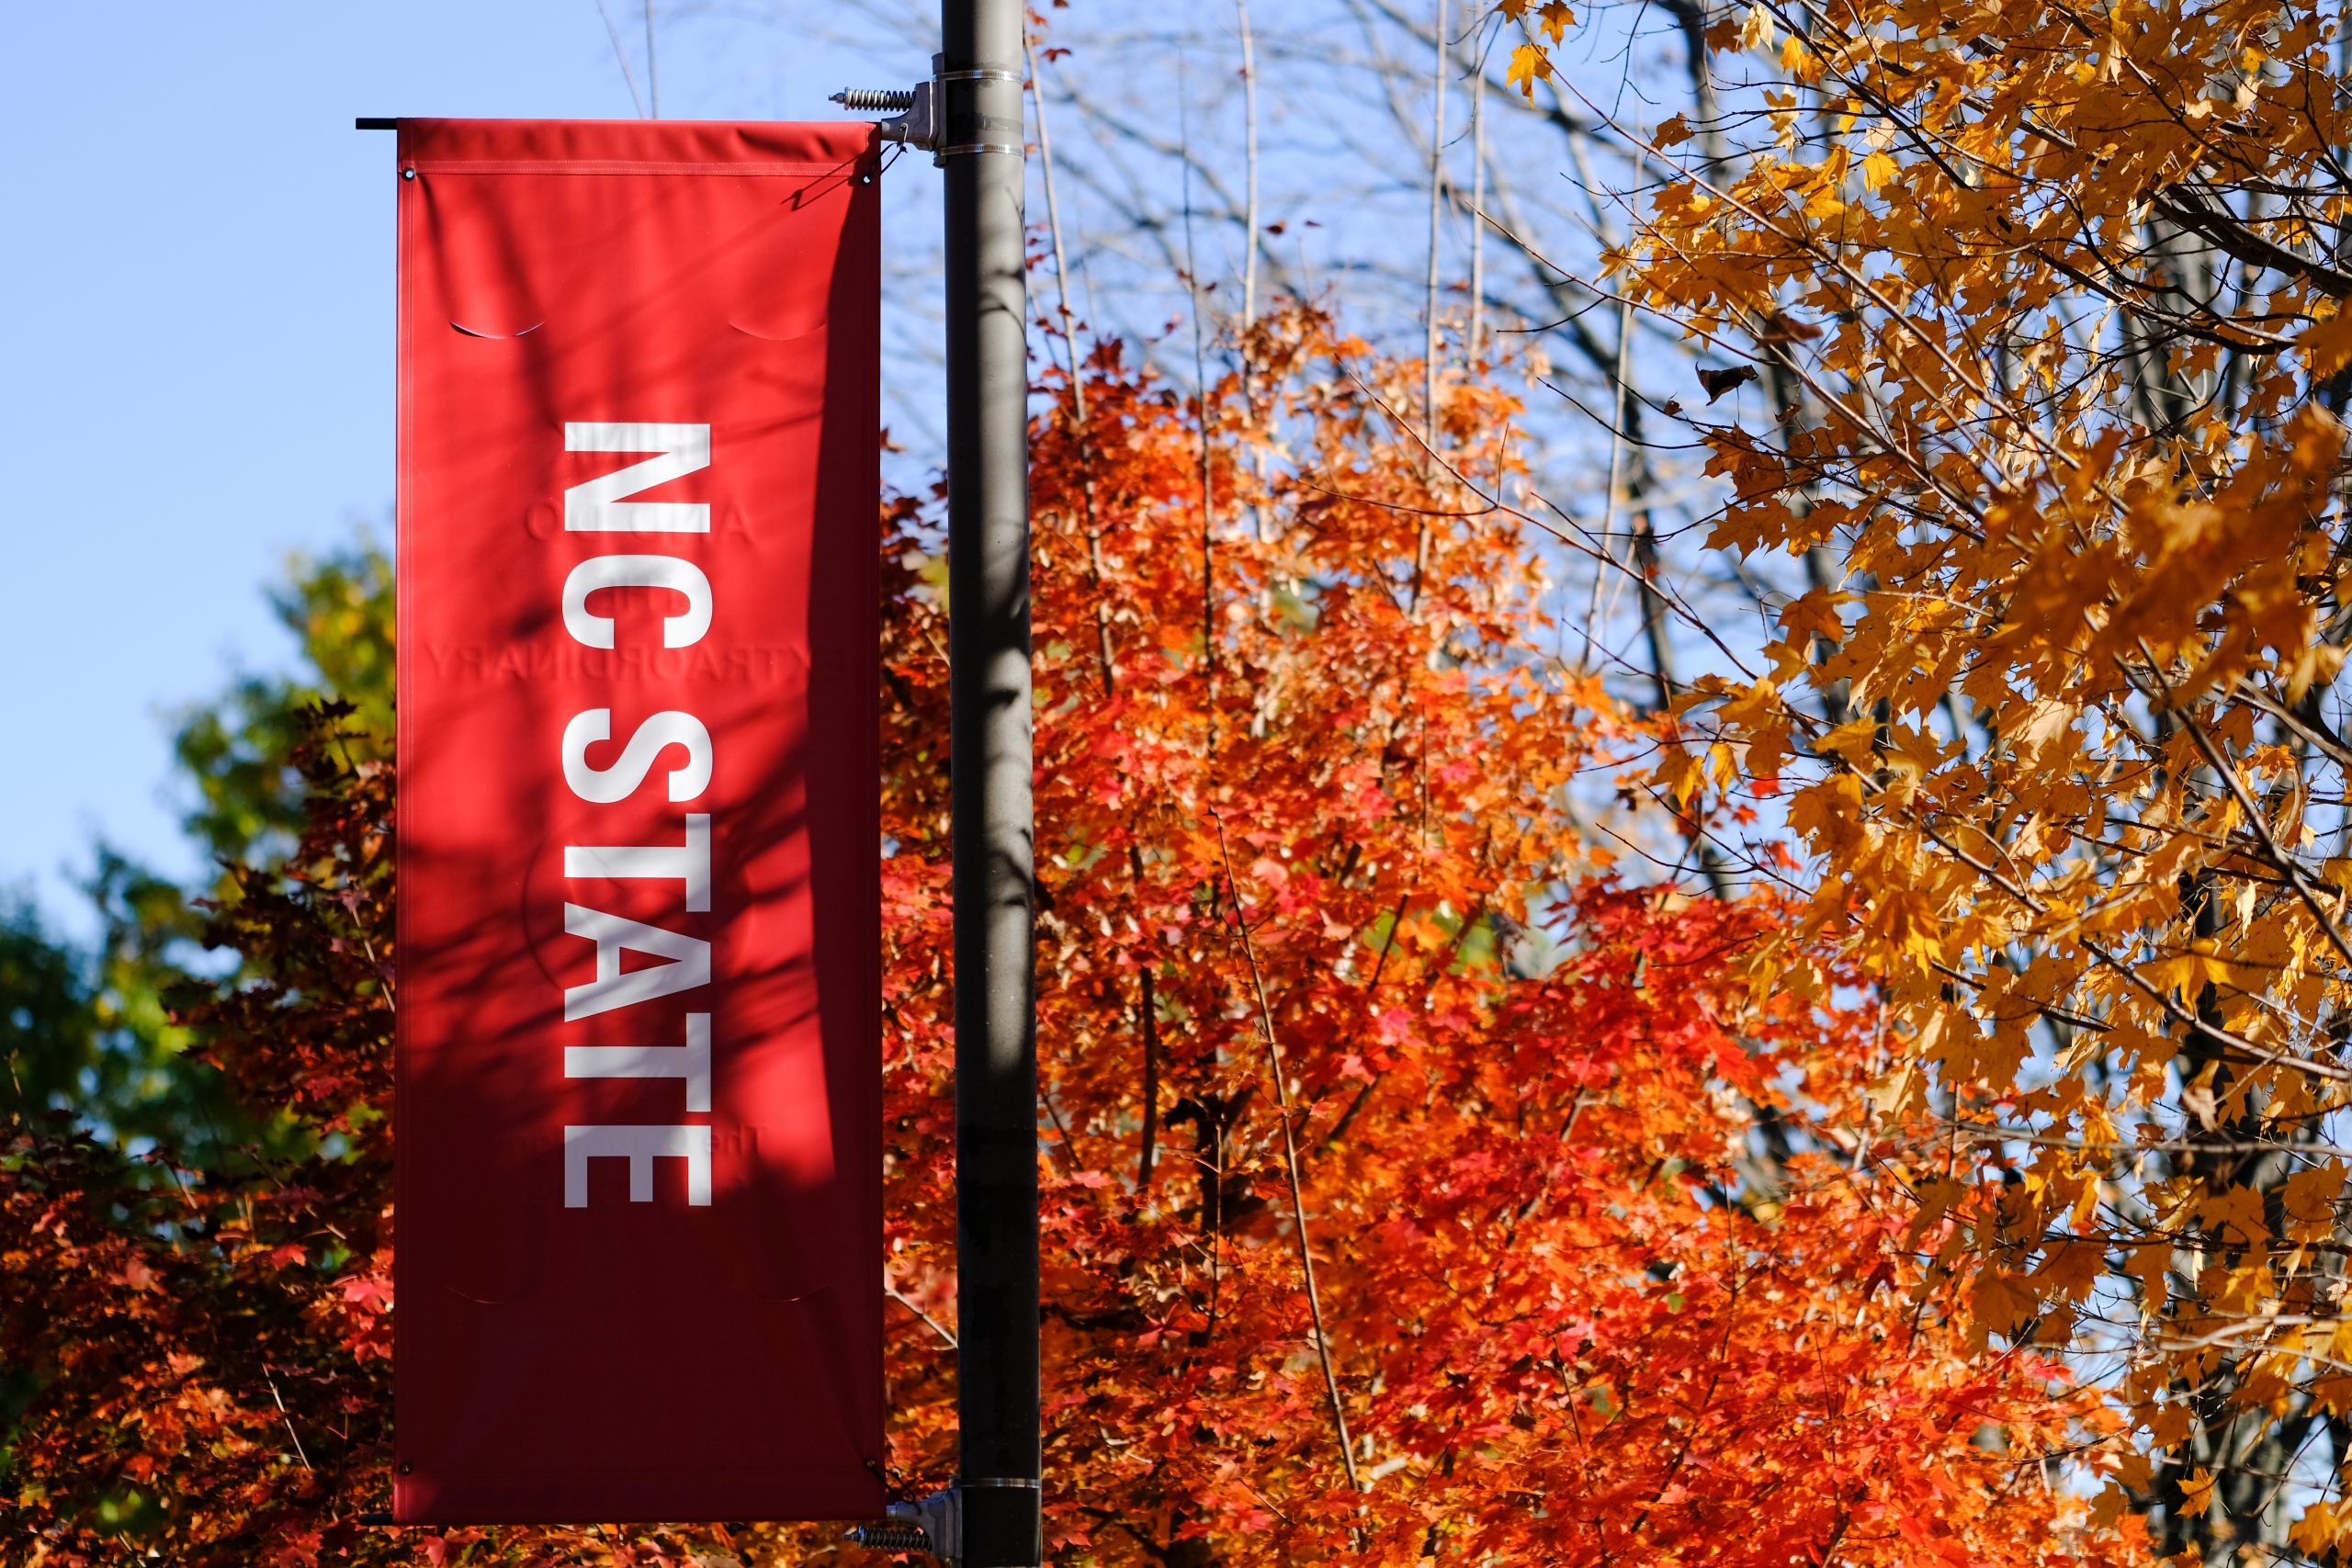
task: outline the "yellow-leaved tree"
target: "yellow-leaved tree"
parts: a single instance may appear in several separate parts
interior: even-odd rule
[[[1743,639],[1662,589],[1713,669],[1679,693],[1657,782],[1748,874],[1788,882],[1807,903],[1804,929],[1749,961],[1756,987],[1823,994],[1826,953],[1860,964],[1894,1019],[1876,1122],[1851,1130],[1854,1158],[1895,1171],[1917,1202],[1909,1235],[1935,1264],[1920,1307],[1970,1323],[1985,1352],[2066,1350],[2131,1413],[2133,1436],[2100,1507],[2142,1509],[2165,1549],[2237,1563],[2352,1559],[2352,1315],[2346,1315],[2346,1106],[2352,1106],[2352,757],[2340,671],[2352,621],[2344,404],[2352,356],[2346,49],[2342,6],[2251,0],[1796,0],[1711,9],[1698,107],[1645,130],[1611,103],[1581,101],[1560,51],[1612,18],[1506,0],[1518,81],[1603,125],[1640,160],[1641,186],[1614,192],[1634,225],[1598,286],[1693,343],[1707,403],[1655,405],[1702,442],[1724,489],[1708,544],[1760,570],[1777,557],[1808,565],[1807,590],[1771,600],[1778,623]],[[1786,837],[1734,841],[1733,810],[1777,796]],[[1924,1111],[1932,1137],[1886,1134]]]

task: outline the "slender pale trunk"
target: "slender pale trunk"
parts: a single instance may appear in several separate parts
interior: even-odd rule
[[[1435,420],[1442,220],[1447,77],[1450,64],[1446,38],[1448,0],[1436,0],[1434,39],[1434,96],[1430,184],[1428,263],[1425,308],[1424,440],[1432,450],[1438,446]]]
[[[1081,479],[1090,579],[1093,592],[1098,661],[1106,697],[1116,689],[1116,669],[1109,604],[1103,590],[1104,564],[1098,520],[1085,381],[1077,349],[1062,226],[1060,221],[1046,109],[1035,43],[1024,28],[1023,46],[1036,121],[1037,138],[1055,263],[1060,320],[1069,365],[1073,401],[1081,461]]]
[[[1483,251],[1486,144],[1484,129],[1485,81],[1485,56],[1482,49],[1473,51],[1472,94],[1473,189],[1471,197],[1470,307],[1466,358],[1475,365],[1483,358]]]
[[[1200,540],[1203,557],[1201,581],[1204,671],[1207,678],[1208,750],[1213,758],[1216,750],[1218,671],[1214,554],[1214,497],[1204,330],[1193,231],[1189,124],[1188,76],[1183,57],[1179,55],[1180,153],[1182,174],[1182,211],[1185,262],[1194,348],[1199,437],[1199,479],[1201,497]]]
[[[1436,388],[1438,352],[1438,295],[1440,276],[1446,86],[1450,61],[1446,37],[1448,0],[1437,0],[1434,32],[1434,100],[1430,159],[1428,264],[1425,302],[1425,339],[1422,438],[1425,447],[1422,463],[1423,476],[1433,487],[1437,481]],[[1432,519],[1425,510],[1417,532],[1409,602],[1416,615],[1423,594],[1432,538]]]
[[[1246,184],[1245,199],[1245,254],[1241,324],[1245,335],[1254,324],[1261,229],[1260,223],[1257,96],[1253,39],[1248,0],[1236,0],[1244,88]]]

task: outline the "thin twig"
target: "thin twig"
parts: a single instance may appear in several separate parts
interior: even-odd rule
[[[307,1472],[314,1470],[295,1428],[269,1366],[264,1363],[265,1377],[300,1460]]]
[[[1283,1134],[1288,1185],[1293,1203],[1297,1249],[1314,1331],[1316,1349],[1325,1382],[1343,1467],[1351,1488],[1361,1490],[1341,1396],[1336,1381],[1314,1267],[1291,1105],[1281,1051],[1230,856],[1222,814],[1211,811],[1217,827],[1221,856],[1233,903],[1234,918],[1253,987],[1274,1084]]]
[[[1437,420],[1438,299],[1440,280],[1446,87],[1450,61],[1446,41],[1447,0],[1436,0],[1434,46],[1434,103],[1430,149],[1427,276],[1425,288],[1422,441],[1425,452],[1423,473],[1425,479],[1433,479],[1436,468],[1434,456],[1438,444]],[[1432,523],[1425,514],[1417,530],[1410,604],[1417,616],[1420,606],[1432,540]]]
[[[1435,420],[1438,333],[1437,310],[1440,278],[1444,141],[1447,79],[1451,63],[1446,40],[1447,0],[1436,0],[1434,82],[1434,99],[1430,152],[1427,271],[1425,293],[1425,356],[1423,384],[1423,438],[1432,449],[1438,445]]]
[[[632,100],[632,105],[639,118],[646,118],[645,105],[638,85],[635,74],[612,15],[605,0],[595,1]]]
[[[1472,211],[1483,205],[1487,151],[1484,107],[1487,95],[1485,72],[1488,44],[1481,44],[1474,52],[1472,121],[1473,169]],[[1483,240],[1486,225],[1474,220],[1471,225],[1469,288],[1470,309],[1466,358],[1474,366],[1480,362],[1483,353],[1484,320],[1484,270]]]
[[[1077,346],[1046,109],[1034,40],[1024,28],[1023,44],[1035,111],[1064,343],[1069,355],[1075,429],[1080,447],[1081,489],[1099,667],[1106,698],[1116,691],[1116,663],[1108,598],[1103,590],[1105,565],[1102,548],[1085,378]]]
[[[658,72],[655,54],[655,30],[653,0],[643,0],[643,9],[647,58],[647,85],[650,117],[658,119],[661,116],[658,87]]]
[[[1218,665],[1216,620],[1213,524],[1215,510],[1209,434],[1210,412],[1205,378],[1204,346],[1193,232],[1187,73],[1184,55],[1179,54],[1180,137],[1183,150],[1182,211],[1187,282],[1191,306],[1199,433],[1199,479],[1201,494],[1202,602],[1204,669],[1208,683],[1208,750],[1213,759],[1216,750]]]
[[[884,1282],[885,1293],[893,1301],[903,1306],[936,1334],[951,1350],[960,1348],[956,1337],[933,1318],[912,1300],[899,1291],[886,1276]]]
[[[1241,51],[1244,96],[1246,180],[1244,224],[1246,235],[1241,325],[1245,336],[1254,327],[1260,239],[1257,87],[1253,35],[1247,0],[1235,0]]]
[[[1368,1030],[1373,1022],[1378,989],[1387,962],[1400,934],[1402,919],[1414,889],[1408,888],[1399,898],[1390,919],[1390,925],[1365,990],[1364,1024]],[[1330,1129],[1317,1142],[1313,1153],[1318,1156],[1341,1137],[1379,1084],[1382,1075],[1374,1074],[1363,1087]]]
[[[1615,400],[1611,421],[1610,456],[1603,524],[1600,530],[1601,547],[1614,557],[1612,539],[1622,486],[1628,398],[1626,382],[1629,347],[1633,327],[1633,309],[1630,299],[1621,304],[1618,345],[1612,379]],[[1580,662],[1589,664],[1595,635],[1594,625],[1599,616],[1601,585],[1610,574],[1596,571],[1585,625]]]
[[[1156,1156],[1159,1066],[1155,987],[1151,965],[1146,963],[1141,971],[1141,1027],[1143,1049],[1143,1111],[1137,1179],[1138,1193],[1149,1190]]]

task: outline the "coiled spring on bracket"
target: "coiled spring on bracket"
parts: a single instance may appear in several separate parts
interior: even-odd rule
[[[831,100],[849,112],[868,113],[905,113],[912,107],[915,96],[912,91],[900,89],[844,89],[831,96]]]
[[[918,1524],[892,1522],[861,1525],[847,1532],[850,1540],[869,1550],[901,1552],[929,1552],[933,1546],[927,1530]]]

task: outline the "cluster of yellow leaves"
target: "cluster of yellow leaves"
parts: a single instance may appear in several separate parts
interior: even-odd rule
[[[1545,46],[1557,43],[1575,22],[1574,13],[1565,0],[1501,0],[1500,10],[1506,18],[1527,28],[1528,41],[1516,47],[1506,72],[1508,84],[1520,87],[1532,100],[1535,82],[1551,80],[1553,70]],[[1535,37],[1540,28],[1542,42]]]
[[[1710,543],[1742,557],[1810,558],[1817,586],[1781,604],[1778,632],[1697,684],[1658,782],[1692,810],[1747,779],[1786,780],[1805,919],[1753,968],[1756,987],[1826,995],[1825,953],[1860,964],[1904,1027],[1878,1105],[1943,1123],[1939,1145],[1876,1145],[1920,1198],[1912,1237],[1991,1337],[2130,1351],[2114,1388],[2145,1438],[2121,1484],[2186,1543],[2207,1515],[2242,1531],[2279,1495],[2245,1456],[2269,1433],[2290,1462],[2306,1430],[2352,1462],[2352,1337],[2345,1315],[2346,1178],[2324,1128],[2352,1099],[2344,1050],[2352,998],[2346,743],[2335,687],[2349,628],[2342,374],[2352,360],[2351,277],[2337,264],[2348,195],[2337,152],[2352,137],[2335,12],[2252,0],[1981,3],[1871,0],[1826,12],[1760,4],[1719,13],[1708,37],[1724,113],[1713,124],[1611,129],[1665,170],[1617,279],[1639,306],[1758,370],[1769,400],[1746,423],[1699,423],[1726,497]],[[2304,1551],[2352,1544],[2352,1516],[2324,1486],[2293,1529]]]

